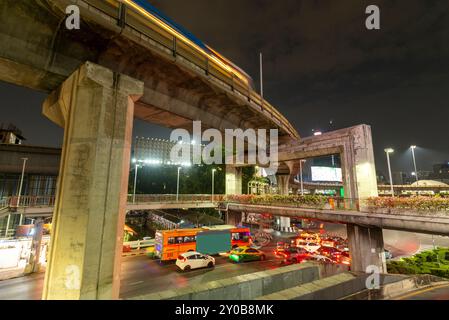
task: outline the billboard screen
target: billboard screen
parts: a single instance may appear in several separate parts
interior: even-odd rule
[[[328,167],[324,167],[312,166],[311,169],[312,177],[312,181],[335,182],[342,182],[342,173],[341,168]]]

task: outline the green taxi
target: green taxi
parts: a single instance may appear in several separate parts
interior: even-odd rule
[[[257,261],[260,261],[265,260],[266,256],[263,252],[257,249],[249,247],[238,247],[232,250],[231,250],[229,255],[229,259],[235,262]]]

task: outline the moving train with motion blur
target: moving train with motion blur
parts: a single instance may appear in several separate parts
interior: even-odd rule
[[[226,66],[229,71],[254,90],[254,85],[253,80],[247,73],[230,61],[221,55],[190,32],[180,25],[172,20],[154,6],[149,3],[149,0],[119,0],[124,4],[133,8],[150,18],[159,20],[163,24],[171,31],[178,35],[180,35],[182,39],[189,41],[202,51],[203,53],[216,62],[220,62],[220,64]]]

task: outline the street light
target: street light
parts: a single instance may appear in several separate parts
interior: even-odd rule
[[[416,145],[412,145],[410,148],[411,150],[412,156],[414,167],[415,177],[417,182],[419,181],[417,168],[416,163],[415,152],[414,152],[417,147]]]
[[[213,170],[212,168],[212,180],[211,185],[212,183],[212,189],[211,187],[212,191],[212,203],[214,200],[214,175],[216,171],[215,167]]]
[[[17,206],[18,208],[20,205],[20,204],[23,182],[24,178],[24,174],[27,160],[29,159],[27,158],[21,158],[23,161],[23,163],[21,177],[18,191]],[[22,224],[23,216],[21,213],[20,218],[19,225],[21,225]]]
[[[302,166],[303,162],[307,161],[302,159],[300,161],[300,179],[301,193],[302,197],[304,195],[304,191],[303,178],[303,170]]]
[[[177,170],[177,187],[176,200],[178,203],[179,199],[179,187],[180,173],[181,167],[178,167]]]
[[[139,162],[143,162],[140,160],[133,159],[133,161],[131,162],[135,163],[134,183],[133,190],[133,205],[135,202],[136,194],[137,176],[139,166]]]
[[[394,149],[390,148],[388,148],[384,150],[386,154],[387,158],[387,161],[389,173],[390,184],[392,197],[394,197],[394,192],[393,185],[392,174],[391,170],[390,159],[389,155],[394,152]]]

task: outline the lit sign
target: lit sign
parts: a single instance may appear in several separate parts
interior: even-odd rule
[[[321,167],[313,166],[311,167],[312,177],[312,181],[322,181],[327,182],[325,181],[336,182],[342,182],[342,173],[341,168],[325,167]]]

